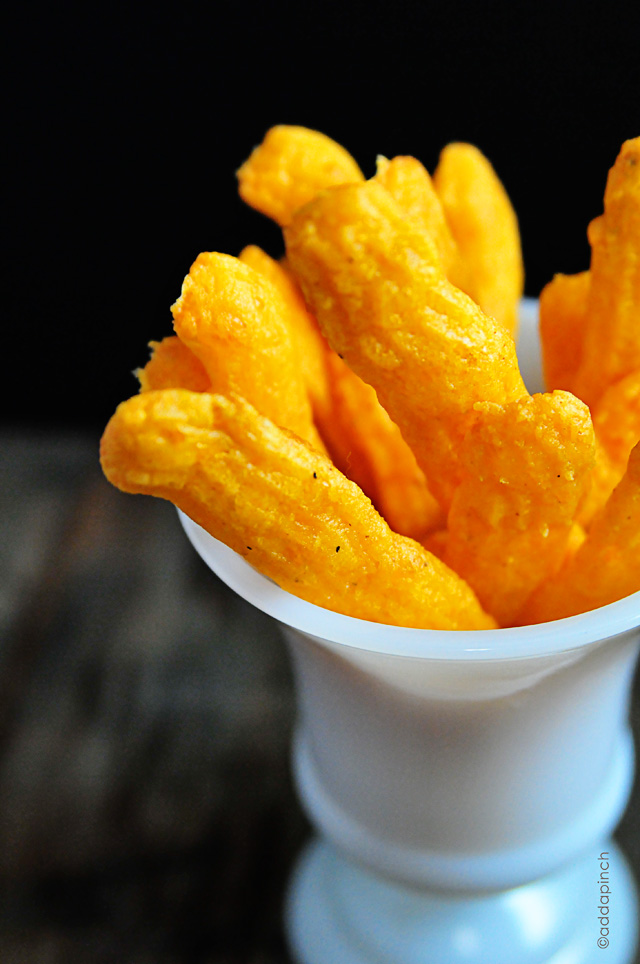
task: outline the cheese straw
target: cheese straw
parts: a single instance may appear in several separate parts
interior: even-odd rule
[[[379,403],[375,390],[351,371],[335,352],[327,350],[326,357],[330,394],[328,406],[318,414],[318,426],[334,463],[345,475],[361,487],[394,531],[419,540],[444,521],[441,509],[429,490],[413,453],[403,438],[397,426]]]
[[[330,391],[326,369],[325,358],[328,347],[315,319],[308,311],[298,285],[284,265],[272,258],[257,245],[249,245],[240,252],[239,260],[259,273],[275,286],[280,296],[279,310],[282,318],[288,325],[296,351],[299,367],[315,418],[318,412],[327,406]]]
[[[625,472],[630,452],[640,439],[640,371],[636,371],[617,382],[605,390],[595,407],[593,421],[598,445],[596,464],[590,489],[580,511],[580,520],[587,526],[593,517],[604,505]]]
[[[268,277],[278,288],[283,299],[282,314],[290,326],[298,350],[300,367],[312,405],[315,423],[334,463],[347,477],[358,484],[379,510],[394,531],[416,538],[422,537],[441,521],[441,512],[412,453],[397,427],[380,404],[373,388],[364,382],[331,350],[305,305],[301,291],[288,270],[256,246],[249,246],[241,252],[240,259]]]
[[[593,420],[596,433],[621,478],[626,466],[631,451],[640,438],[640,369],[615,383],[605,391],[595,409]]]
[[[261,274],[232,256],[218,253],[203,253],[197,259],[184,281],[181,296],[173,306],[174,326],[179,337],[200,360],[207,372],[213,391],[224,393],[235,392],[246,398],[263,414],[279,425],[297,433],[319,449],[323,447],[313,423],[312,413],[291,331],[284,316],[286,308],[277,289]]]
[[[457,286],[465,290],[466,278],[459,251],[446,219],[442,204],[429,174],[419,160],[409,156],[399,156],[389,160],[383,157],[378,157],[376,174],[373,179],[385,187],[402,210],[415,226],[425,231],[432,239],[438,252],[444,273]]]
[[[237,172],[239,192],[245,202],[270,217],[282,226],[287,224],[296,210],[314,197],[321,190],[329,186],[363,180],[363,175],[355,161],[343,147],[322,133],[302,127],[279,125],[270,129],[261,143]]]
[[[159,342],[153,341],[148,344],[152,351],[151,358],[144,367],[136,370],[135,374],[138,379],[141,392],[169,388],[185,388],[195,391],[206,391],[211,389],[211,381],[203,365],[190,349],[175,335],[166,337]]]
[[[559,573],[540,587],[523,608],[517,619],[518,624],[538,623],[562,618],[595,609],[608,604],[640,590],[640,442],[631,452],[626,473],[600,513],[593,522],[585,540],[574,556]]]
[[[501,323],[514,336],[517,327],[519,302],[523,292],[524,271],[517,218],[507,193],[488,160],[475,146],[465,143],[451,143],[442,151],[433,179],[465,271],[464,279],[450,278],[470,295],[486,313]]]
[[[448,519],[448,533],[443,559],[470,583],[485,609],[493,614],[501,625],[509,625],[535,588],[560,567],[567,552],[579,501],[587,485],[594,460],[594,432],[587,406],[568,393],[560,392],[531,396],[502,407],[481,402],[476,407],[479,417],[464,440],[462,452],[464,479],[454,496]]]
[[[425,474],[430,489],[446,510],[461,479],[459,456],[461,443],[475,416],[473,405],[480,400],[505,404],[527,394],[519,372],[513,340],[506,330],[445,278],[434,241],[408,221],[386,190],[374,181],[328,189],[296,214],[285,232],[288,259],[327,340],[357,374],[376,389],[380,402],[400,429]]]
[[[547,389],[573,391],[576,374],[580,364],[586,319],[586,310],[591,276],[589,270],[573,275],[557,274],[541,291],[539,303],[539,327],[544,376]]]
[[[640,339],[638,335],[638,319],[640,315],[640,257],[638,251],[640,232],[640,137],[625,142],[608,177],[604,199],[604,214],[591,222],[588,233],[592,251],[590,274],[591,278],[586,310],[586,322],[580,367],[576,375],[575,393],[592,407],[596,404],[607,387],[640,368]]]
[[[210,533],[242,555],[284,589],[318,605],[359,618],[403,626],[438,629],[488,629],[495,625],[464,581],[414,541],[393,533],[358,487],[343,476],[330,461],[292,434],[278,428],[242,399],[180,390],[141,393],[121,404],[107,426],[101,444],[101,461],[106,477],[123,491],[150,494],[170,500]]]

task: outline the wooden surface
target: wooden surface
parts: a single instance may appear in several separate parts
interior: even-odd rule
[[[277,625],[227,590],[202,564],[183,536],[174,509],[161,501],[119,494],[102,479],[97,463],[97,438],[6,433],[1,437],[0,486],[2,533],[0,548],[0,963],[7,964],[284,964],[288,961],[281,925],[281,902],[292,863],[309,831],[290,784],[289,751],[294,705],[289,666]],[[639,792],[637,786],[617,837],[640,878]],[[635,696],[634,730],[640,732]]]

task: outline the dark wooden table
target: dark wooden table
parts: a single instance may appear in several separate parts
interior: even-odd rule
[[[121,495],[102,479],[97,462],[97,438],[6,431],[1,435],[0,484],[2,535],[0,542],[0,963],[11,964],[284,964],[289,961],[282,932],[281,905],[292,862],[310,832],[291,785],[289,751],[294,705],[289,666],[277,625],[227,590],[200,562],[184,536],[172,507],[158,500]],[[640,879],[639,790],[637,786],[617,837]],[[634,700],[634,730],[640,736],[639,693]]]

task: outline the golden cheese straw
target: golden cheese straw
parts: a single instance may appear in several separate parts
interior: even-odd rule
[[[465,143],[452,143],[442,150],[433,180],[466,272],[464,290],[490,315],[515,334],[518,317],[518,304],[523,292],[524,271],[517,218],[506,191],[488,160],[475,146]]]
[[[584,542],[575,555],[560,572],[541,586],[526,604],[518,617],[519,624],[544,622],[586,612],[615,601],[640,590],[640,443],[631,452],[626,472],[601,512],[594,520]]]
[[[577,508],[593,467],[595,446],[593,429],[588,408],[571,394],[558,391],[551,394],[529,396],[505,406],[480,403],[475,407],[480,417],[467,434],[462,448],[463,482],[456,491],[448,518],[448,534],[443,559],[470,583],[484,607],[504,626],[510,625],[523,604],[541,582],[560,567],[566,554]]]
[[[598,445],[596,464],[592,479],[592,486],[581,508],[579,520],[587,526],[593,517],[604,505],[625,472],[630,452],[640,439],[640,371],[632,373],[606,389],[595,406],[593,421]]]
[[[156,390],[166,388],[185,388],[195,391],[206,391],[210,389],[211,382],[205,368],[191,350],[175,335],[166,337],[159,342],[153,341],[149,343],[152,353],[151,358],[143,368],[136,370],[135,374],[139,381],[141,391]]]
[[[240,195],[245,202],[273,219],[280,225],[288,224],[294,212],[310,200],[321,190],[329,186],[363,180],[363,175],[355,161],[345,149],[322,133],[299,126],[279,125],[270,129],[263,140],[237,172]]]
[[[640,312],[640,137],[625,142],[608,177],[604,199],[604,214],[590,223],[588,232],[592,250],[590,274],[591,278],[586,311],[586,321],[581,362],[576,378],[575,392],[591,406],[595,405],[606,388],[622,378],[640,369],[640,339],[638,335]]]
[[[301,292],[294,278],[282,263],[272,258],[258,246],[251,245],[244,248],[239,255],[239,260],[267,278],[278,290],[280,297],[280,310],[283,318],[289,326],[295,346],[301,374],[316,417],[317,411],[328,404],[329,389],[325,358],[328,347],[315,319],[308,311]]]
[[[585,271],[574,275],[557,274],[541,291],[539,303],[539,327],[545,384],[549,391],[557,389],[573,391],[576,374],[580,364],[586,319],[586,311],[590,282],[590,272]]]
[[[333,462],[345,475],[360,486],[395,532],[420,540],[443,521],[443,513],[431,494],[413,453],[404,440],[397,426],[379,403],[375,390],[361,379],[329,348],[326,353],[326,365],[329,376],[329,405],[318,416],[317,424]]]
[[[174,326],[179,337],[201,361],[210,379],[213,392],[239,394],[248,399],[261,413],[304,438],[321,450],[322,444],[313,423],[311,409],[290,327],[286,319],[286,308],[277,289],[261,274],[232,256],[218,253],[203,253],[197,258],[184,282],[181,296],[173,306]]]
[[[621,479],[631,451],[640,439],[640,369],[631,373],[608,388],[601,397],[594,411],[594,427],[598,437],[618,471]],[[640,330],[640,317],[638,323]]]
[[[375,391],[339,361],[335,353],[319,350],[317,324],[308,314],[279,263],[254,246],[248,246],[239,258],[261,272],[282,289],[291,310],[290,319],[301,350],[301,363],[312,402],[315,421],[335,463],[371,497],[394,530],[420,539],[438,523],[440,512],[409,446],[378,400]],[[362,175],[339,145],[317,132],[301,128],[282,126],[272,129],[238,173],[240,194],[246,201],[284,225],[288,223],[302,200],[311,200],[323,187],[362,180]],[[410,220],[433,239],[444,270],[460,285],[464,269],[429,174],[420,162],[413,157],[379,158],[375,180],[386,188]],[[324,357],[325,377],[317,370],[321,353]]]
[[[423,536],[440,521],[441,513],[411,450],[379,402],[374,390],[353,372],[329,347],[314,318],[307,310],[302,293],[289,271],[259,248],[252,245],[241,252],[240,259],[265,275],[277,286],[286,303],[286,316],[299,349],[300,365],[311,401],[315,423],[335,465],[366,493],[394,531],[415,538]]]
[[[457,286],[465,290],[466,278],[458,249],[446,219],[442,204],[429,174],[419,160],[409,156],[399,156],[389,160],[383,157],[377,157],[377,173],[373,179],[385,187],[408,218],[431,237],[438,252],[445,275]]]
[[[580,510],[580,521],[587,525],[604,504],[624,473],[630,451],[640,439],[640,371],[635,371],[608,386],[593,405],[593,421],[598,445],[591,487],[584,500]],[[581,362],[583,343],[588,322],[587,309],[592,272],[586,271],[575,275],[557,275],[543,290],[540,297],[540,331],[546,384],[550,388],[560,388],[576,392],[576,378]]]
[[[285,232],[288,260],[328,341],[358,375],[374,387],[381,402],[412,449],[432,491],[446,510],[460,478],[459,455],[461,443],[475,417],[473,406],[478,400],[505,404],[527,394],[519,372],[513,340],[505,330],[445,278],[434,241],[408,221],[387,191],[374,181],[328,189],[297,213]]]
[[[125,491],[149,494],[169,499],[216,538],[227,544],[285,589],[315,604],[352,616],[396,625],[440,629],[484,629],[496,625],[482,610],[472,590],[456,574],[412,540],[393,533],[357,486],[346,479],[328,460],[292,434],[282,430],[260,415],[245,400],[183,390],[167,390],[141,394],[120,405],[106,428],[101,445],[101,463],[108,480]]]

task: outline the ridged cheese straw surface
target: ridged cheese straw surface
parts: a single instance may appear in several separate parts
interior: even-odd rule
[[[318,426],[333,462],[345,475],[360,486],[395,532],[420,540],[429,532],[444,521],[442,511],[428,489],[424,475],[399,430],[379,402],[375,390],[351,371],[335,352],[327,350],[326,363],[329,375],[330,401],[328,408],[319,415]]]
[[[236,393],[247,399],[265,416],[322,449],[322,444],[313,423],[312,412],[291,330],[286,320],[286,308],[277,289],[261,274],[232,256],[218,253],[203,253],[198,257],[184,281],[181,296],[172,308],[177,335],[201,361],[210,379],[213,392]]]
[[[480,417],[465,438],[462,449],[464,480],[455,493],[450,511],[444,560],[469,582],[484,607],[503,627],[511,624],[524,603],[540,583],[559,568],[566,554],[578,505],[594,463],[594,436],[588,407],[567,392],[556,392],[524,398],[505,407],[481,403],[475,407]]]
[[[473,145],[465,143],[452,143],[443,149],[433,177],[435,187],[443,206],[446,218],[466,270],[465,291],[490,315],[515,335],[518,319],[518,305],[523,292],[524,273],[517,217],[506,191],[486,157]]]
[[[141,391],[157,390],[167,388],[185,388],[195,391],[206,391],[210,389],[211,382],[205,368],[193,352],[174,335],[165,338],[159,342],[151,341],[152,356],[145,366],[135,372],[139,382]]]
[[[575,378],[580,364],[586,320],[586,311],[590,282],[590,272],[586,271],[573,275],[557,274],[541,291],[539,305],[539,326],[545,384],[549,391],[556,390],[573,391]]]
[[[289,592],[334,611],[377,622],[433,629],[487,629],[496,625],[482,610],[467,584],[415,542],[392,532],[365,496],[326,459],[295,436],[276,427],[241,399],[177,390],[141,393],[120,406],[106,428],[101,445],[101,463],[108,480],[125,491],[150,494],[171,500],[197,522]]]
[[[430,490],[446,510],[460,478],[459,453],[462,440],[475,417],[473,407],[478,400],[505,404],[527,394],[519,372],[513,340],[506,330],[445,279],[434,242],[409,222],[387,191],[373,180],[361,185],[348,185],[327,190],[296,214],[285,234],[288,260],[328,341],[357,374],[376,389],[380,402],[400,429],[425,474]]]
[[[601,509],[624,474],[630,451],[640,439],[640,371],[630,374],[607,387],[593,405],[593,421],[597,442],[596,463],[592,477],[592,484],[581,506],[579,517],[582,524],[589,525],[593,517]],[[592,272],[586,271],[575,275],[557,275],[543,290],[540,297],[540,331],[546,385],[550,388],[577,391],[576,381],[581,362],[583,343],[587,326],[587,310]]]
[[[263,140],[237,172],[240,196],[246,203],[270,217],[282,226],[288,224],[294,212],[310,200],[321,190],[333,185],[363,180],[363,175],[354,159],[343,147],[322,133],[299,126],[279,125],[270,129]]]
[[[590,223],[588,232],[592,250],[591,267],[591,281],[587,306],[587,318],[580,369],[577,374],[575,392],[591,406],[595,405],[606,388],[640,368],[640,341],[638,334],[640,311],[640,258],[638,251],[640,240],[640,137],[625,142],[608,177],[604,199],[604,214]]]
[[[258,246],[252,245],[243,248],[238,259],[264,276],[277,288],[281,297],[281,311],[291,330],[297,353],[300,369],[314,412],[328,404],[329,388],[325,360],[328,347],[315,319],[307,310],[301,291],[291,274],[280,262],[272,258]]]
[[[591,488],[581,508],[579,518],[587,526],[604,505],[624,474],[631,451],[640,440],[640,371],[628,375],[605,390],[595,407],[593,421],[598,445],[596,462]]]
[[[579,507],[576,519],[583,528],[588,528],[593,518],[602,508],[623,474],[626,464],[620,469],[615,466],[604,447],[596,437],[596,454],[594,467],[590,477],[590,482]]]
[[[612,461],[619,469],[621,478],[631,451],[640,439],[640,369],[615,383],[604,392],[594,411],[594,427],[597,435]],[[640,316],[638,322],[640,334]]]
[[[399,430],[379,403],[375,391],[350,370],[329,347],[321,333],[314,317],[307,311],[301,291],[289,272],[259,248],[250,245],[241,252],[240,259],[265,275],[278,287],[286,303],[286,316],[298,345],[301,368],[312,404],[315,423],[334,463],[347,477],[358,484],[379,510],[394,531],[417,538],[431,530],[441,518],[440,508],[429,491],[423,474]]]
[[[539,588],[518,616],[518,624],[546,622],[589,611],[608,604],[640,590],[640,444],[631,453],[626,473],[601,512],[593,522],[584,542],[571,561],[561,571]]]
[[[457,247],[445,216],[442,204],[429,174],[420,161],[410,156],[397,156],[390,160],[383,157],[377,158],[377,170],[374,179],[386,188],[407,217],[418,227],[424,230],[434,241],[445,274],[450,281],[465,291],[466,273],[463,277],[463,267]]]

